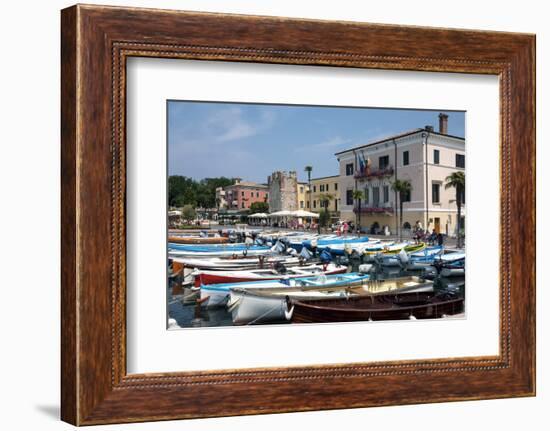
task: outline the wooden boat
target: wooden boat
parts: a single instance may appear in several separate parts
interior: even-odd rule
[[[300,265],[287,268],[284,264],[280,263],[269,268],[259,269],[224,271],[224,272],[209,270],[203,270],[198,272],[195,276],[195,286],[199,287],[203,285],[225,283],[234,283],[261,280],[275,280],[284,277],[288,278],[307,277],[323,274],[328,275],[344,273],[347,271],[347,266],[340,265],[332,263],[323,265],[319,264]]]
[[[433,265],[439,275],[443,277],[448,277],[465,276],[465,253],[462,251],[456,251],[446,254],[442,254],[439,258],[434,260]]]
[[[304,260],[300,257],[279,255],[249,257],[241,254],[227,257],[196,258],[190,257],[171,257],[173,261],[183,265],[188,268],[203,270],[215,270],[220,271],[235,270],[256,269],[269,268],[281,264],[288,268],[304,264]],[[310,263],[317,263],[318,259],[314,259],[307,261]]]
[[[442,253],[443,250],[441,246],[427,247],[425,243],[418,244],[415,244],[404,247],[397,253],[392,252],[388,253],[380,253],[374,256],[374,261],[380,265],[386,267],[400,267],[408,269],[421,269],[428,266],[432,263],[436,257]]]
[[[444,251],[443,246],[430,246],[432,247],[427,247],[423,250],[408,254],[407,259],[404,264],[405,269],[410,270],[414,270],[425,269],[429,267]]]
[[[439,318],[462,313],[464,309],[464,298],[455,294],[445,293],[424,293],[410,293],[382,295],[362,296],[320,301],[300,300],[289,301],[287,315],[293,323],[318,323],[341,322],[386,320],[420,319]]]
[[[330,236],[321,237],[303,241],[302,245],[311,250],[311,249],[315,247],[320,250],[333,246],[358,243],[363,243],[368,241],[368,237],[361,237],[353,236],[343,237],[335,235],[328,235]]]
[[[322,274],[318,276],[309,277],[289,278],[280,277],[278,280],[265,280],[248,282],[201,285],[200,289],[201,293],[201,305],[207,307],[217,307],[226,305],[230,296],[230,292],[232,288],[250,289],[285,288],[308,287],[318,288],[323,287],[329,287],[336,288],[349,287],[361,284],[371,276],[358,273],[345,273],[347,274],[326,275]]]
[[[192,236],[169,236],[168,239],[169,243],[182,244],[221,244],[228,243],[229,239],[228,237],[216,236],[218,237],[210,236],[206,237]]]
[[[199,246],[188,245],[170,244],[168,251],[170,257],[215,257],[248,256],[259,256],[271,254],[275,252],[272,248],[265,246],[233,247],[229,247],[234,244],[223,244],[211,245],[207,247],[199,248]]]
[[[287,302],[296,300],[300,301],[309,300],[321,301],[339,298],[348,298],[354,296],[366,296],[386,294],[390,292],[397,294],[408,292],[433,292],[433,282],[424,280],[417,277],[403,277],[390,280],[365,280],[361,284],[342,287],[305,286],[278,288],[249,289],[237,288],[231,289],[228,307],[232,314],[232,321],[236,325],[262,323],[282,321],[286,320],[288,311]]]

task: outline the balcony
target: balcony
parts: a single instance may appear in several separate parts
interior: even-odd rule
[[[393,175],[394,173],[394,168],[391,166],[387,166],[382,168],[376,169],[371,169],[367,167],[364,171],[356,171],[354,178],[357,179],[364,179],[381,178]]]
[[[380,214],[393,215],[394,213],[394,208],[392,207],[370,206],[364,207],[362,205],[361,210],[361,214]],[[357,214],[358,213],[358,209],[356,206],[353,210],[353,212]]]

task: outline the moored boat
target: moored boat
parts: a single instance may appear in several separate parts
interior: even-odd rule
[[[346,266],[331,263],[327,264],[314,264],[293,266],[288,268],[282,263],[276,263],[270,268],[258,269],[225,271],[203,270],[195,274],[195,286],[224,283],[234,283],[261,280],[276,280],[282,277],[290,278],[307,277],[323,274],[328,275],[344,273],[348,270]]]
[[[456,251],[440,255],[437,259],[435,259],[432,265],[436,270],[439,275],[443,277],[450,277],[465,276],[465,253],[462,251]]]
[[[322,274],[318,276],[308,277],[289,278],[281,277],[277,280],[265,280],[237,283],[229,283],[205,285],[200,286],[201,295],[200,300],[202,306],[209,307],[217,307],[226,305],[229,298],[231,289],[237,288],[244,289],[291,288],[301,287],[302,288],[310,287],[317,288],[324,287],[328,288],[349,287],[360,285],[371,277],[367,274],[355,273],[347,273],[343,274],[327,275]]]
[[[433,282],[414,277],[402,277],[397,279],[385,280],[366,280],[359,284],[344,286],[332,286],[326,287],[308,286],[278,288],[250,289],[236,288],[231,289],[228,307],[232,314],[232,320],[235,325],[263,323],[282,321],[288,318],[288,301],[299,301],[310,300],[321,301],[338,298],[348,298],[356,296],[366,296],[386,294],[390,292],[397,294],[408,292],[431,292],[433,288]]]
[[[451,293],[429,293],[419,292],[414,293],[362,296],[320,301],[305,300],[289,301],[287,315],[293,323],[324,323],[385,320],[422,319],[437,318],[454,315],[464,312],[464,298]]]
[[[379,265],[389,267],[395,267],[404,266],[408,260],[408,255],[413,253],[417,253],[427,248],[425,243],[414,244],[410,244],[402,245],[402,243],[397,248],[384,250],[378,253],[374,257],[374,261],[378,263]]]
[[[223,244],[229,242],[229,238],[221,236],[210,236],[206,237],[194,236],[168,236],[168,243],[179,244]]]
[[[276,253],[271,247],[263,246],[237,247],[228,247],[232,244],[228,244],[224,248],[222,244],[218,244],[216,249],[215,245],[211,245],[212,248],[183,248],[186,247],[193,247],[190,245],[177,247],[173,244],[170,244],[168,252],[170,257],[220,257],[227,256],[225,257],[238,256],[258,256]]]
[[[188,268],[195,269],[203,269],[223,271],[230,270],[259,269],[268,268],[279,264],[289,267],[303,265],[305,261],[303,258],[296,256],[274,255],[270,256],[243,256],[242,254],[223,257],[195,258],[196,257],[171,257],[173,261],[183,265]],[[318,262],[318,259],[312,259],[307,262],[312,263]]]

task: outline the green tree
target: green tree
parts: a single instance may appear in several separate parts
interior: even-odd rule
[[[311,175],[313,168],[312,166],[308,165],[306,166],[305,166],[304,170],[307,174],[308,178],[309,198],[309,210],[311,211],[312,206],[311,201],[312,192],[311,187]]]
[[[269,207],[268,203],[264,202],[253,202],[250,206],[250,211],[252,214],[255,213],[267,213],[269,209]]]
[[[197,181],[184,176],[175,175],[169,177],[168,186],[168,201],[170,206],[176,206],[181,207],[185,205],[191,205],[195,207],[211,208],[217,205],[215,196],[217,187],[225,187],[234,183],[234,179],[223,177],[211,178],[207,178]]]
[[[356,219],[357,231],[360,237],[361,233],[361,202],[364,196],[363,192],[360,190],[354,190],[352,194],[354,200],[358,202],[357,208]]]
[[[455,188],[455,195],[457,210],[457,247],[461,247],[462,239],[462,235],[461,230],[464,228],[461,225],[461,211],[462,205],[465,200],[465,175],[463,171],[458,171],[453,173],[446,177],[445,189]]]
[[[392,189],[398,194],[399,198],[399,239],[402,240],[403,215],[403,203],[411,191],[412,190],[412,186],[409,180],[402,180],[396,179],[392,184]]]
[[[320,220],[320,224],[324,227],[326,227],[330,219],[329,210],[329,206],[330,202],[334,199],[334,195],[327,193],[321,193],[319,196],[319,200],[324,209],[323,213],[321,215]]]
[[[196,216],[196,212],[192,205],[187,204],[189,205],[184,205],[182,209],[182,217],[186,222],[190,222],[194,220]]]

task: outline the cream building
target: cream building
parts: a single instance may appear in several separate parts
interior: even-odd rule
[[[434,230],[456,237],[457,211],[454,188],[445,189],[445,178],[454,172],[465,170],[465,139],[447,134],[447,115],[440,113],[439,132],[434,131],[430,126],[413,130],[360,146],[336,153],[339,164],[339,186],[341,219],[355,221],[359,203],[353,200],[353,190],[363,190],[364,198],[361,203],[361,226],[368,228],[377,223],[380,229],[387,225],[391,233],[398,232],[398,196],[392,189],[392,183],[397,179],[406,179],[411,182],[412,190],[403,206],[403,225],[405,229],[413,227],[418,220],[424,229]],[[464,218],[466,212],[466,207],[463,203],[461,213]]]
[[[340,192],[340,175],[333,175],[335,176],[320,177],[311,179],[311,196],[307,198],[306,209],[310,211],[319,213],[324,210],[323,203],[320,199],[322,194],[328,194],[333,196],[333,198],[329,203],[329,210],[332,218],[339,218],[340,214],[339,212],[341,199]]]
[[[300,210],[307,210],[308,206],[309,192],[309,186],[307,182],[298,182],[296,183],[297,191],[296,195],[297,197],[297,209]]]

